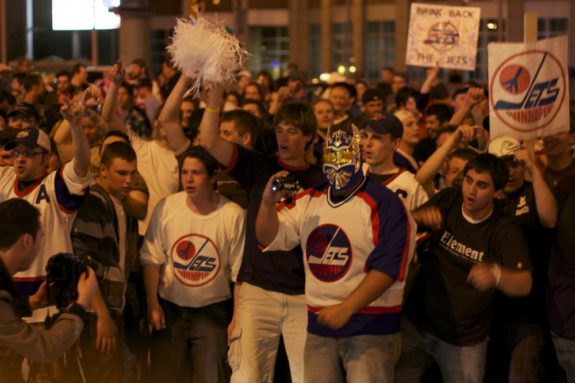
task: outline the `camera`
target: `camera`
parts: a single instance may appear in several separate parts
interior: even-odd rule
[[[59,253],[50,258],[46,267],[47,277],[47,285],[48,301],[54,301],[58,309],[60,310],[68,306],[78,298],[77,284],[82,273],[88,273],[88,267],[94,267],[93,263],[89,258],[75,255],[70,253]]]
[[[272,182],[271,189],[274,191],[287,191],[295,193],[299,190],[300,186],[298,181],[293,176],[289,175],[288,176],[275,178]]]

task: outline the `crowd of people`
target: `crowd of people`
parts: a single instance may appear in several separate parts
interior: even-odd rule
[[[0,368],[11,381],[86,382],[301,382],[575,382],[575,121],[572,102],[570,131],[524,142],[510,136],[490,138],[488,102],[483,84],[443,81],[440,68],[430,68],[419,87],[393,68],[383,68],[378,83],[359,80],[309,85],[296,65],[290,65],[283,78],[275,79],[265,70],[255,75],[244,69],[233,84],[210,83],[189,95],[193,80],[181,74],[166,60],[158,77],[152,76],[144,60],[135,58],[126,69],[118,62],[101,78],[89,83],[87,67],[79,63],[69,71],[39,75],[27,64],[15,69],[0,63],[0,212]],[[77,294],[64,304],[54,298],[54,281],[45,270],[55,255],[64,253],[93,270],[79,280]],[[44,330],[47,315],[58,318]],[[56,336],[66,332],[76,334],[57,341]]]

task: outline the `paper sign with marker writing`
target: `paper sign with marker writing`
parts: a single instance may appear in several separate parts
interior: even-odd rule
[[[432,67],[438,65],[443,68],[466,70],[474,70],[476,65],[476,59],[480,17],[480,8],[472,7],[459,7],[413,3],[411,9],[406,58],[406,64],[415,66]]]

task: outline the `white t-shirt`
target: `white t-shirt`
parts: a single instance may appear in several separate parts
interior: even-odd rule
[[[138,171],[144,179],[148,187],[149,195],[147,214],[144,220],[139,221],[139,234],[144,235],[148,226],[154,209],[160,200],[178,191],[179,181],[178,164],[174,153],[169,149],[163,147],[154,140],[146,140],[140,137],[128,130],[131,144],[137,155],[137,167]]]
[[[228,299],[232,296],[230,281],[235,281],[241,263],[245,234],[245,214],[243,209],[238,205],[221,196],[217,208],[211,214],[203,215],[191,211],[187,205],[185,192],[179,192],[164,199],[157,206],[152,216],[140,254],[142,263],[161,266],[161,281],[158,294],[164,299],[183,307],[201,307]]]

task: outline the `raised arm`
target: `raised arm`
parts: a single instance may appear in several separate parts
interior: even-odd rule
[[[268,113],[273,116],[279,110],[286,100],[292,96],[293,91],[288,86],[284,86],[280,88],[279,87],[278,91],[272,94],[271,99],[270,108],[269,106]]]
[[[458,127],[454,134],[450,136],[443,145],[436,149],[436,150],[422,165],[416,174],[415,178],[420,184],[425,185],[433,180],[434,177],[441,168],[445,159],[454,148],[461,142],[468,142],[472,141],[476,133],[476,128],[467,125],[463,125]]]
[[[89,144],[87,138],[84,133],[80,122],[84,109],[86,100],[88,96],[88,90],[86,90],[80,101],[67,104],[62,107],[62,114],[70,126],[70,131],[72,139],[72,144],[74,156],[74,171],[78,177],[85,177],[87,176],[90,164],[90,159]]]
[[[545,181],[541,173],[530,157],[528,150],[522,148],[514,153],[515,159],[521,162],[531,177],[535,198],[536,209],[539,220],[544,227],[551,229],[555,227],[557,223],[558,209],[556,200],[551,190]]]
[[[120,63],[115,63],[110,71],[112,82],[105,98],[102,109],[102,117],[107,124],[109,130],[118,130],[127,133],[127,126],[121,119],[117,112],[117,106],[116,102],[119,86],[124,78],[124,72]]]
[[[201,145],[221,164],[225,166],[229,166],[232,160],[234,149],[233,144],[221,138],[219,132],[220,116],[220,112],[223,102],[223,97],[224,89],[222,84],[213,84],[213,86],[209,91],[207,101],[207,105],[200,126],[200,137]]]
[[[159,120],[166,132],[166,138],[170,149],[177,152],[182,150],[187,145],[189,145],[189,140],[185,135],[179,118],[182,99],[190,86],[191,82],[185,75],[181,75],[178,81],[168,97],[160,115]]]
[[[463,106],[457,111],[453,115],[448,125],[453,125],[457,126],[461,124],[466,116],[469,114],[473,107],[481,102],[485,98],[484,93],[484,89],[479,87],[470,87],[466,93]]]
[[[430,68],[428,70],[426,78],[422,85],[420,89],[420,93],[423,94],[427,94],[430,92],[434,82],[437,78],[441,69],[437,65],[436,67]]]
[[[68,162],[72,159],[74,154],[73,151],[70,126],[67,120],[60,120],[60,122],[55,125],[51,133],[51,135],[56,145],[56,149],[62,163]]]

